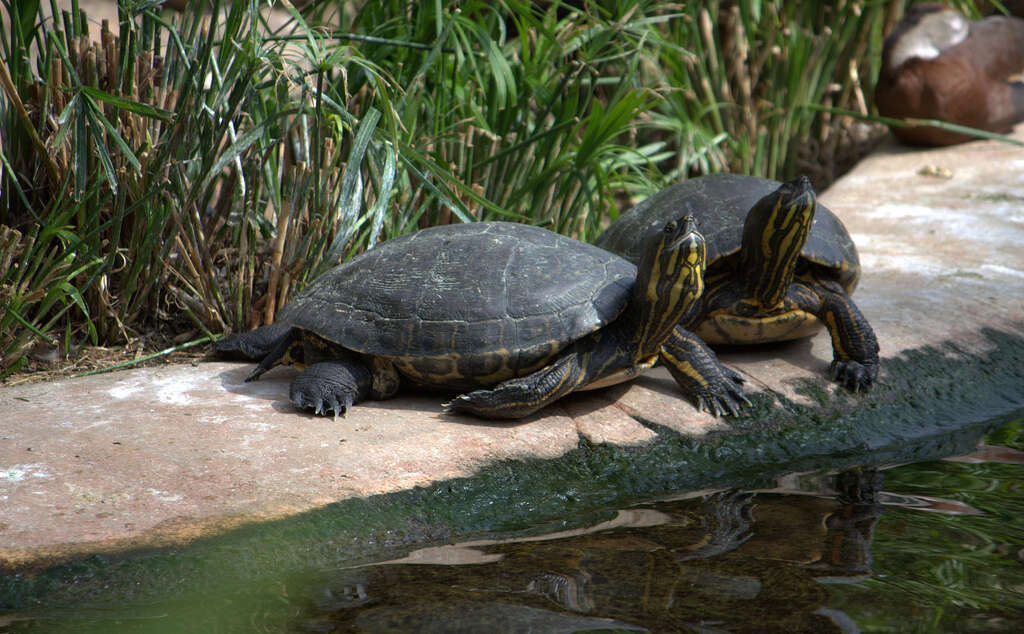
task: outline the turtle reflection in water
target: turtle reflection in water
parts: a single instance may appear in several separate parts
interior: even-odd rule
[[[846,494],[851,478],[874,488],[882,483],[871,470],[867,479],[857,470],[838,476],[836,482],[843,486],[837,497],[727,491],[696,498],[642,505],[618,512],[617,518],[589,529],[494,542],[480,542],[426,549],[401,560],[339,572],[333,580],[320,583],[312,620],[346,631],[471,631],[488,632],[521,631],[642,630],[657,632],[693,632],[699,625],[718,631],[843,632],[833,619],[844,618],[828,609],[830,592],[821,580],[861,579],[870,572],[870,539],[883,507],[863,497],[853,500]]]
[[[290,363],[306,368],[291,383],[290,398],[296,405],[321,414],[343,414],[352,405],[367,398],[386,399],[399,391],[400,377],[417,385],[469,391],[446,403],[446,410],[497,419],[524,417],[571,392],[614,384],[634,377],[661,359],[696,406],[717,414],[735,412],[744,399],[741,376],[720,364],[708,346],[677,324],[703,291],[705,244],[691,217],[669,219],[646,242],[638,266],[596,247],[536,227],[496,222],[436,227],[388,241],[320,276],[284,306],[275,324],[216,342],[215,350],[223,355],[261,361],[247,380],[254,380],[277,364]]]
[[[640,255],[643,242],[678,207],[688,204],[708,245],[708,259],[705,293],[681,324],[710,344],[755,344],[801,338],[818,331],[824,325],[831,335],[833,350],[830,378],[853,391],[867,391],[878,374],[878,343],[870,325],[850,298],[861,272],[857,251],[845,227],[833,213],[817,202],[813,189],[805,176],[786,183],[742,175],[716,174],[684,181],[654,195],[621,216],[597,239],[596,244],[636,262]]]

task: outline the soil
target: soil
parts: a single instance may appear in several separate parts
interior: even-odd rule
[[[19,370],[0,380],[0,385],[8,386],[67,378],[134,367],[146,367],[173,364],[196,363],[207,356],[207,343],[177,350],[167,337],[153,333],[144,337],[134,338],[123,346],[85,346],[73,348],[71,354],[62,354],[57,347],[47,344],[36,344],[28,354],[26,363]],[[165,354],[158,354],[167,349],[175,349]]]

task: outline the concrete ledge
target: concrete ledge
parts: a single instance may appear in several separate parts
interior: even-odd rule
[[[140,370],[40,384],[0,388],[0,568],[35,567],[88,554],[185,543],[249,523],[293,516],[343,500],[403,491],[478,474],[499,464],[517,474],[524,459],[563,460],[593,468],[594,455],[603,455],[599,473],[583,477],[594,501],[630,494],[652,495],[680,486],[702,487],[733,473],[832,454],[851,455],[971,425],[1024,407],[1024,151],[1004,143],[979,142],[939,150],[915,151],[889,144],[824,193],[821,199],[847,223],[860,250],[865,273],[855,299],[876,329],[884,357],[878,385],[870,395],[851,395],[824,379],[832,351],[826,334],[791,344],[724,350],[721,358],[748,378],[756,405],[738,419],[717,419],[694,411],[664,370],[656,370],[631,384],[570,398],[521,423],[499,424],[440,414],[441,396],[415,396],[357,406],[345,419],[320,419],[295,410],[287,403],[288,370],[276,370],[257,383],[242,383],[249,366],[216,362]],[[523,506],[543,516],[557,478],[523,489]],[[460,527],[486,526],[492,511],[473,507]]]

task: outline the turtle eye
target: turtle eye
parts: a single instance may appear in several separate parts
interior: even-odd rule
[[[665,226],[663,230],[664,234],[674,234],[677,228],[677,224],[674,220],[668,222]]]

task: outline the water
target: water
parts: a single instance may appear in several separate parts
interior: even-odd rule
[[[311,597],[294,629],[379,632],[510,631],[573,632],[603,630],[673,632],[838,632],[875,631],[1024,632],[1024,422],[1018,420],[993,433],[969,456],[881,469],[853,469],[836,474],[816,473],[787,475],[774,490],[702,492],[620,510],[613,520],[583,531],[421,550],[393,563],[336,573]]]
[[[1024,632],[1024,418],[1018,418],[989,433],[978,448],[966,456],[888,467],[786,475],[772,489],[689,492],[621,509],[606,509],[596,525],[550,534],[490,535],[487,539],[415,550],[389,562],[354,567],[343,565],[289,569],[227,587],[195,592],[167,587],[165,596],[134,596],[128,583],[118,599],[49,600],[47,606],[0,614],[0,632],[179,632],[183,631],[506,632],[654,631],[659,632]]]

